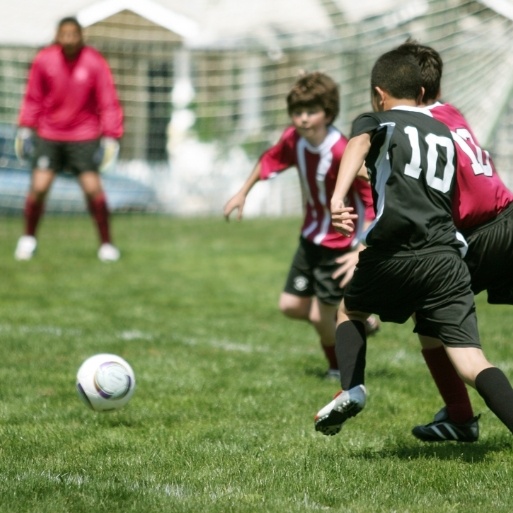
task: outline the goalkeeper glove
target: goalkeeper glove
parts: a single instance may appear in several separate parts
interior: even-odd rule
[[[100,141],[100,145],[96,154],[95,159],[98,164],[99,171],[104,172],[114,164],[117,158],[119,151],[119,144],[118,140],[110,137],[102,137]]]
[[[14,147],[16,156],[20,161],[30,160],[33,154],[35,145],[34,138],[34,134],[32,129],[27,127],[19,127],[17,131],[14,143]]]

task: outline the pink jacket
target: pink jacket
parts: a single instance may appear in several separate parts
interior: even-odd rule
[[[66,59],[59,45],[53,44],[40,51],[36,56],[32,64],[19,117],[18,124],[35,129],[41,138],[59,141],[82,141],[95,139],[103,136],[119,138],[123,135],[123,114],[117,95],[110,69],[106,61],[98,51],[88,46],[83,47],[77,57],[71,61]]]

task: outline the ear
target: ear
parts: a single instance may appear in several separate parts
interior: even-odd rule
[[[375,86],[373,91],[372,98],[372,103],[374,110],[378,112],[384,110],[384,103],[387,97],[387,93],[379,87]]]
[[[420,105],[424,103],[424,99],[425,89],[424,87],[421,87],[421,91],[417,99],[416,100],[417,105]]]

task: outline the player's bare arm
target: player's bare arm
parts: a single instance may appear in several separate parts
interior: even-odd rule
[[[337,178],[335,189],[331,200],[332,208],[338,208],[348,192],[353,182],[364,166],[364,162],[370,148],[370,134],[364,133],[350,139],[342,157]]]
[[[365,164],[363,164],[359,171],[357,175],[357,177],[362,179],[368,182],[370,181],[370,179],[367,168]]]
[[[260,179],[260,171],[261,167],[259,162],[257,164],[239,191],[226,203],[223,210],[223,214],[226,220],[229,221],[231,213],[235,210],[237,210],[237,215],[236,219],[239,221],[242,219],[244,206],[245,204],[246,198],[252,188]]]
[[[352,184],[364,165],[365,158],[370,148],[370,135],[366,133],[351,138],[344,152],[340,165],[335,188],[331,201],[332,223],[336,230],[349,237],[354,231],[354,221],[358,216],[353,213],[353,209],[344,206],[344,199],[348,193]]]

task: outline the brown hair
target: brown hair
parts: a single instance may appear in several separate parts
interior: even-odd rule
[[[287,105],[289,116],[293,111],[299,107],[303,107],[320,106],[325,112],[327,117],[331,118],[332,123],[338,115],[340,107],[339,92],[337,84],[330,77],[323,73],[319,72],[306,73],[299,77],[290,91],[287,96]]]

